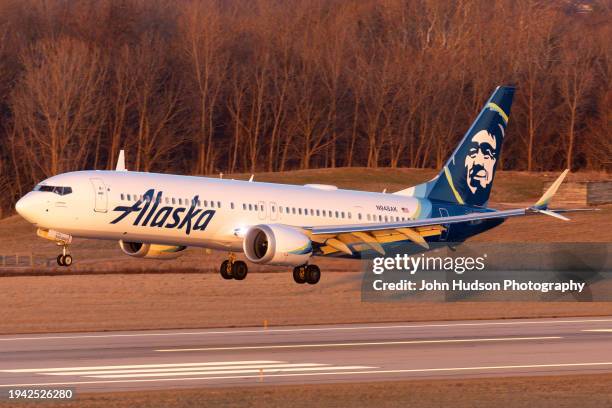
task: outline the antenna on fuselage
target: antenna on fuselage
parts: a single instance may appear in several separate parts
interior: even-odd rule
[[[254,180],[254,174],[251,174],[251,175],[248,181],[251,182]]]
[[[127,171],[125,164],[125,154],[123,149],[121,150],[120,150],[118,158],[116,167],[116,171]]]

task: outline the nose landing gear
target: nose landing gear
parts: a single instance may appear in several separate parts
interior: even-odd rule
[[[319,267],[312,264],[299,266],[294,268],[293,273],[293,278],[296,283],[301,284],[307,283],[313,285],[319,282],[321,275]]]
[[[223,261],[220,268],[220,273],[223,278],[228,280],[232,279],[239,280],[244,280],[248,273],[248,268],[246,263],[242,261],[236,259],[235,254],[230,253],[227,260]]]
[[[71,265],[72,265],[73,261],[71,254],[67,254],[67,245],[65,244],[59,244],[57,245],[62,245],[62,254],[58,255],[57,258],[57,262],[59,266],[62,266],[67,267]]]

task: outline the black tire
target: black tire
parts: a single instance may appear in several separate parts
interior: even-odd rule
[[[65,266],[64,263],[64,256],[61,254],[57,256],[57,264],[60,266]]]
[[[227,280],[229,280],[233,279],[232,272],[229,260],[224,260],[226,261],[223,261],[220,267],[220,273],[223,278]]]
[[[319,267],[315,265],[308,265],[306,268],[306,282],[313,285],[318,283],[320,279],[321,275],[321,273]]]
[[[306,276],[305,267],[303,266],[301,267],[295,267],[293,271],[293,277],[295,282],[299,284],[303,284],[306,283]]]
[[[72,256],[70,255],[65,255],[63,261],[63,266],[69,267],[68,266],[72,265],[73,261]]]
[[[235,261],[232,267],[232,274],[234,279],[237,280],[242,280],[246,278],[248,272],[248,268],[245,262],[241,261]]]

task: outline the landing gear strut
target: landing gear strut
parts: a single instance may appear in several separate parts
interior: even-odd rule
[[[223,278],[228,280],[233,279],[238,280],[242,280],[246,278],[248,272],[248,268],[245,262],[234,259],[236,258],[234,254],[230,253],[227,260],[223,261],[220,268],[220,273]]]
[[[296,283],[301,284],[307,283],[313,285],[319,282],[321,275],[319,267],[315,265],[309,264],[311,265],[305,265],[299,266],[294,268],[293,273],[293,278]]]
[[[59,266],[62,266],[67,267],[71,265],[72,265],[73,261],[71,254],[67,254],[67,245],[65,244],[59,244],[57,245],[62,245],[62,254],[58,255],[57,258],[57,262]]]

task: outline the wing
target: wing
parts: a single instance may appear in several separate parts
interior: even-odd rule
[[[568,172],[566,169],[532,207],[497,211],[493,210],[485,210],[481,212],[455,216],[420,219],[401,222],[358,224],[329,226],[314,226],[305,229],[310,236],[312,241],[318,243],[324,255],[340,252],[353,256],[353,251],[349,246],[358,244],[364,249],[371,249],[381,254],[385,253],[381,244],[405,240],[409,240],[426,248],[430,248],[425,238],[430,236],[442,234],[446,229],[445,225],[483,220],[502,219],[519,216],[543,214],[570,221],[559,212],[581,211],[583,209],[569,210],[547,210],[548,203],[555,193]]]

